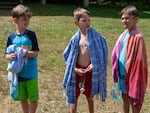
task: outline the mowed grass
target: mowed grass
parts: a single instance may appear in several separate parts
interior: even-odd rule
[[[63,59],[63,52],[66,46],[72,35],[76,32],[77,28],[73,23],[73,18],[71,13],[73,8],[68,6],[65,10],[69,8],[68,15],[63,15],[63,13],[56,15],[44,15],[44,11],[42,14],[37,14],[38,9],[34,10],[35,14],[30,21],[29,29],[35,31],[37,35],[40,49],[40,52],[38,57],[39,61],[39,90],[40,94],[39,105],[36,113],[68,113],[68,107],[66,106],[65,99],[61,87],[63,79],[65,68],[65,63]],[[90,8],[91,14],[94,13],[96,14],[91,16],[91,27],[97,29],[100,33],[106,37],[109,48],[108,68],[107,83],[107,98],[105,103],[101,102],[95,98],[95,113],[123,113],[122,108],[122,101],[113,101],[110,95],[110,90],[113,83],[111,73],[110,55],[116,41],[120,33],[124,30],[121,24],[120,19],[117,15],[118,15],[119,10],[114,10],[115,12],[105,16],[101,16],[98,12],[101,12],[100,8],[94,8]],[[0,36],[0,51],[1,55],[0,60],[0,101],[1,99],[0,106],[0,113],[23,113],[19,102],[15,102],[10,100],[9,93],[9,84],[7,80],[7,72],[6,70],[8,61],[3,58],[3,54],[5,49],[5,44],[8,36],[11,32],[15,30],[14,25],[10,16],[0,16],[0,29],[1,27]],[[149,22],[150,20],[149,15],[143,15],[143,18],[139,19],[138,26],[144,35],[147,49],[148,57],[149,59],[150,53],[150,34],[149,30],[150,26]],[[150,85],[148,81],[148,86],[143,107],[141,113],[150,113]],[[83,95],[79,98],[78,109],[78,113],[88,113],[88,109],[85,97]],[[58,8],[56,12],[62,9],[58,7],[54,8]],[[45,9],[48,14],[49,9]],[[150,60],[148,59],[148,64],[150,64]],[[107,8],[106,7],[106,12],[109,12]],[[150,65],[147,67],[150,69]]]

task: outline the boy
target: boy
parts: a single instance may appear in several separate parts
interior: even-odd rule
[[[11,34],[10,35],[8,38],[6,48],[10,45],[15,45],[24,49],[27,50],[25,57],[27,58],[27,62],[26,63],[23,67],[21,71],[18,74],[17,72],[18,78],[18,86],[19,92],[17,98],[12,98],[15,100],[21,101],[22,108],[24,113],[35,113],[37,108],[39,95],[38,92],[38,75],[37,62],[37,58],[39,50],[36,34],[32,31],[28,30],[27,27],[29,23],[29,21],[32,15],[32,13],[28,7],[23,5],[17,5],[17,6],[13,8],[11,12],[13,17],[13,21],[16,25],[16,31]],[[6,51],[5,58],[8,60],[13,60],[17,59],[17,58],[16,54],[12,53],[13,54],[8,54]]]
[[[133,6],[127,6],[121,10],[121,21],[124,27],[125,27],[125,31],[121,34],[113,50],[111,58],[112,62],[112,68],[114,80],[114,82],[119,82],[118,85],[119,85],[119,89],[122,93],[123,107],[124,113],[129,113],[130,106],[131,104],[132,109],[132,113],[140,113],[140,109],[141,109],[144,99],[144,95],[146,91],[147,83],[148,71],[147,64],[147,60],[146,49],[144,40],[143,36],[138,29],[136,25],[138,20],[138,10]]]
[[[64,52],[64,58],[66,62],[66,69],[64,77],[63,86],[63,88],[65,92],[66,98],[66,102],[71,105],[70,106],[70,113],[76,113],[77,103],[80,92],[84,94],[86,97],[88,103],[89,111],[90,113],[94,113],[94,109],[93,98],[96,94],[97,95],[101,96],[102,101],[105,101],[106,95],[106,78],[108,50],[106,41],[104,37],[95,30],[91,28],[90,27],[90,18],[89,13],[86,9],[80,8],[78,8],[74,10],[74,22],[78,27],[79,28],[75,34],[71,39],[69,43]]]

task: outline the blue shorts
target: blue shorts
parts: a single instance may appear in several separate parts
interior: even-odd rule
[[[126,87],[126,80],[124,79],[119,79],[118,88],[122,93],[127,94]]]

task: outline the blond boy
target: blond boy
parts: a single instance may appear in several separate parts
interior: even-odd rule
[[[66,95],[66,101],[70,106],[70,113],[76,113],[78,97],[79,97],[80,93],[83,93],[86,97],[88,104],[89,111],[90,113],[94,113],[94,107],[93,98],[96,94],[97,95],[101,96],[102,101],[105,101],[106,95],[106,78],[107,64],[108,50],[106,41],[104,37],[94,29],[90,28],[90,17],[89,13],[90,12],[85,9],[81,8],[78,8],[74,10],[74,24],[78,26],[78,30],[77,31],[71,39],[69,43],[64,52],[64,58],[66,62],[66,69],[63,83],[63,87]]]

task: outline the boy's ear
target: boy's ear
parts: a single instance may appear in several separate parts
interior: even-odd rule
[[[136,20],[140,19],[138,18],[140,17],[135,17]]]
[[[17,23],[17,18],[13,18],[13,22],[16,23]]]
[[[77,25],[78,25],[78,21],[76,20],[74,20],[74,24]]]
[[[140,17],[135,17],[135,18],[136,24],[137,22],[139,18]]]

